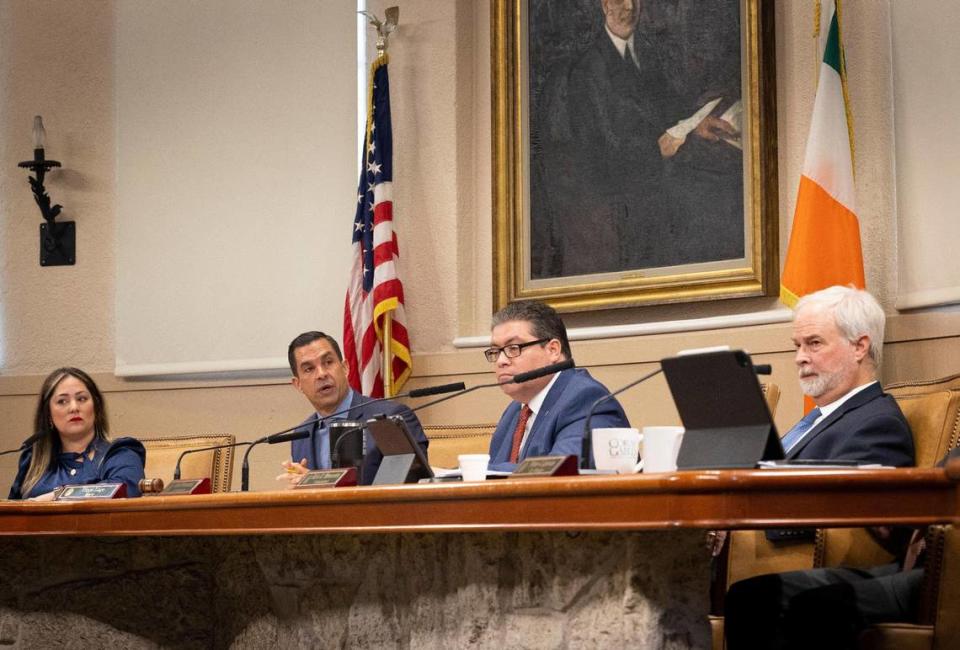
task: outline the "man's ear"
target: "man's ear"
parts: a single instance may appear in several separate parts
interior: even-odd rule
[[[562,357],[562,347],[560,341],[556,339],[552,339],[547,343],[546,347],[549,353],[553,356],[558,358]]]
[[[870,345],[870,337],[867,335],[861,335],[854,343],[855,358],[859,362],[868,356]]]
[[[296,390],[300,391],[300,380],[299,376],[294,375],[291,380],[291,384],[295,387]]]

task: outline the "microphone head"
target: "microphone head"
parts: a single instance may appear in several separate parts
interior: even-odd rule
[[[573,359],[564,359],[566,360],[526,372],[514,375],[511,381],[506,383],[523,383],[572,368],[575,366]]]
[[[46,435],[46,433],[41,431],[34,434],[27,438],[21,445],[20,449],[25,449],[31,446]]]
[[[414,398],[459,391],[465,390],[466,388],[464,382],[456,382],[437,386],[414,389],[408,392],[408,396]]]
[[[274,444],[294,441],[310,437],[310,429],[299,429],[294,431],[278,434],[267,437],[265,441],[269,444]]]

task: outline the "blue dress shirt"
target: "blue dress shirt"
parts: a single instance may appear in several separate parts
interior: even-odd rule
[[[349,413],[342,413],[332,418],[324,417],[317,413],[318,420],[322,422],[323,426],[318,428],[317,433],[314,437],[313,442],[314,446],[314,457],[319,459],[319,466],[312,469],[328,469],[332,468],[329,430],[326,424],[328,420],[333,419],[341,420],[346,418]],[[349,409],[355,392],[349,388],[344,398],[332,412],[335,413]]]

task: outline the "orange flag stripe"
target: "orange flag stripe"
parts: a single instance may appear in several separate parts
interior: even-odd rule
[[[817,183],[805,176],[801,176],[792,231],[782,280],[782,297],[789,306],[793,306],[798,297],[837,284],[852,284],[860,289],[865,287],[862,253],[858,221],[856,215],[835,199]]]

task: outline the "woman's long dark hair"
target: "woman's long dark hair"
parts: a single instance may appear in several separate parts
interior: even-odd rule
[[[34,423],[34,432],[42,432],[46,434],[34,443],[31,461],[21,489],[21,495],[27,495],[51,465],[54,451],[60,449],[59,433],[54,425],[50,407],[50,402],[59,384],[68,377],[73,377],[82,382],[90,394],[93,401],[94,411],[94,437],[99,440],[107,440],[109,428],[105,403],[103,396],[93,379],[85,371],[72,367],[62,367],[50,373],[44,381],[39,395]]]

